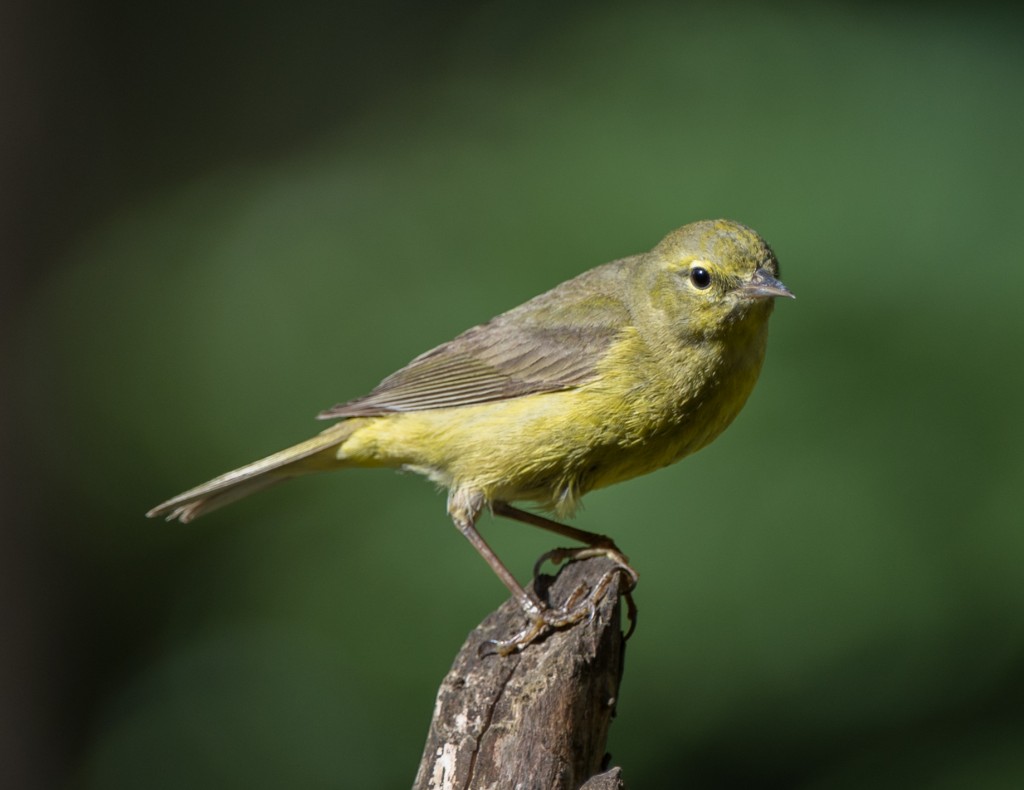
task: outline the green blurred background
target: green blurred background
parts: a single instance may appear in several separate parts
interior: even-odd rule
[[[650,248],[670,229],[694,219],[728,216],[752,225],[772,242],[797,301],[778,305],[766,369],[747,409],[717,444],[682,465],[590,497],[577,525],[616,536],[641,572],[639,632],[631,643],[610,750],[633,788],[999,788],[1024,786],[1024,535],[1021,530],[1024,153],[1024,57],[1019,16],[997,4],[770,4],[450,3],[181,3],[165,7],[114,1],[16,0],[3,7],[2,260],[4,511],[0,547],[0,760],[10,788],[407,787],[413,778],[439,682],[466,633],[504,598],[503,588],[446,519],[443,496],[417,477],[366,471],[293,482],[187,527],[146,521],[141,514],[168,495],[311,434],[318,409],[363,393],[417,353],[597,263]],[[522,578],[551,538],[523,526],[486,519],[481,529]]]

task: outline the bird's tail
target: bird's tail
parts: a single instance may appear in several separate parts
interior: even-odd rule
[[[335,449],[351,435],[358,420],[339,422],[310,439],[242,467],[226,473],[174,497],[150,510],[146,515],[150,517],[165,516],[167,520],[178,520],[184,523],[281,481],[300,475],[340,466]]]

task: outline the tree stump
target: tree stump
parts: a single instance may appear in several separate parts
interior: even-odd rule
[[[415,790],[470,790],[474,788],[505,788],[577,790],[586,784],[587,790],[622,788],[618,769],[597,775],[607,767],[606,744],[609,725],[615,711],[624,658],[624,640],[620,622],[621,575],[617,575],[598,604],[593,619],[541,637],[521,651],[507,656],[481,655],[480,647],[490,640],[502,640],[522,629],[526,619],[516,600],[508,600],[470,634],[438,691],[433,719],[414,786]],[[533,587],[541,600],[557,605],[568,598],[581,584],[593,589],[605,573],[616,566],[606,558],[595,558],[564,565],[556,577],[539,576]]]

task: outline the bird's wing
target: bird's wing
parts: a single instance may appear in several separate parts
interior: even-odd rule
[[[589,271],[415,358],[409,364],[385,379],[368,395],[332,407],[317,415],[322,419],[341,418],[462,406],[575,387],[594,378],[598,364],[615,338],[629,323],[629,312],[622,298],[626,261],[618,261]]]

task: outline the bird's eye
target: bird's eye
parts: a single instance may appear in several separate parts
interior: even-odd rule
[[[691,283],[698,289],[703,290],[708,288],[711,284],[711,275],[705,268],[697,266],[690,269],[689,275]]]

